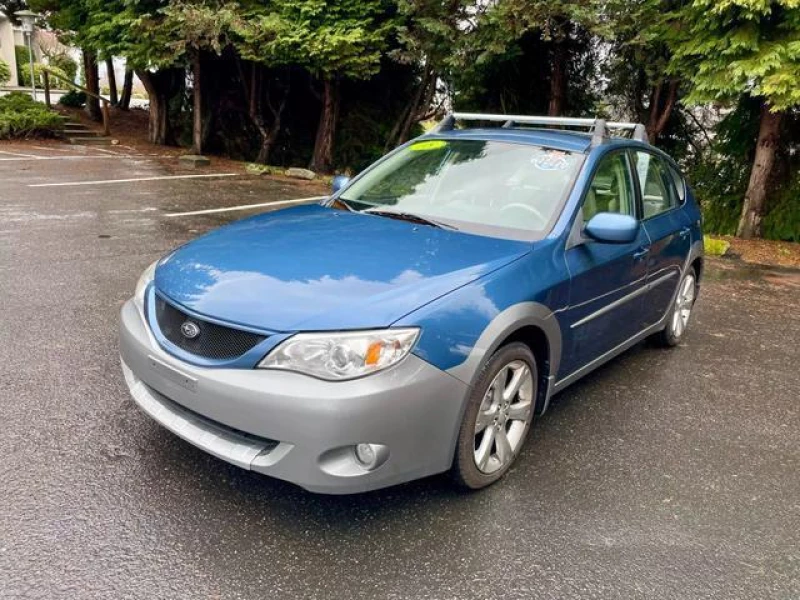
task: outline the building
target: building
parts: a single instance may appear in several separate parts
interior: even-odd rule
[[[17,74],[17,69],[15,53],[15,29],[9,18],[0,10],[0,59],[10,66],[11,78],[5,85],[15,87],[18,85]]]

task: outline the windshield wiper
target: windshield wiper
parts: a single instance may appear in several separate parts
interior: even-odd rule
[[[458,228],[449,224],[411,213],[405,212],[374,209],[370,209],[363,212],[370,214],[412,222],[429,226],[442,229],[458,230]]]

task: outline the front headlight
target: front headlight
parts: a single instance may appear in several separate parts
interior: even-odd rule
[[[147,267],[140,277],[136,285],[134,296],[135,302],[141,310],[144,306],[144,298],[145,292],[149,284],[153,281],[158,260]]]
[[[373,331],[363,331],[347,333],[308,333],[298,334],[288,339],[278,346],[259,364],[259,368],[288,370],[306,374],[330,381],[339,381],[357,378],[380,371],[398,363],[408,355],[418,338],[419,328],[404,328]]]

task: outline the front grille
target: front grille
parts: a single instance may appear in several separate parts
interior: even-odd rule
[[[236,358],[244,354],[266,339],[264,336],[219,325],[195,318],[183,312],[156,296],[155,302],[156,318],[160,331],[166,339],[183,350],[192,354],[209,359],[218,360],[228,360]],[[199,335],[192,339],[186,337],[182,331],[182,326],[188,321],[195,324],[199,329]]]

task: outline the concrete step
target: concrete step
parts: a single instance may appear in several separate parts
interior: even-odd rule
[[[64,134],[68,136],[80,137],[89,136],[97,136],[102,134],[98,132],[90,130],[82,130],[67,128],[66,127],[63,131]]]
[[[67,137],[68,142],[73,145],[112,145],[112,138],[100,136],[99,135],[95,137]]]
[[[64,123],[65,129],[78,130],[87,131],[91,129],[87,125],[77,122],[68,121]]]

